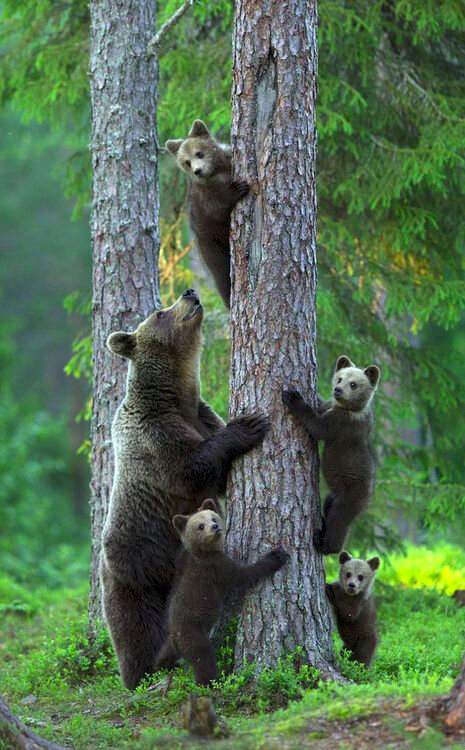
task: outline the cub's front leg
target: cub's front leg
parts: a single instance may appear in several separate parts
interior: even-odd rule
[[[330,423],[330,411],[326,410],[320,414],[315,411],[303,398],[297,389],[284,389],[282,392],[282,399],[283,403],[298,421],[315,440],[324,440],[329,438],[331,434]]]

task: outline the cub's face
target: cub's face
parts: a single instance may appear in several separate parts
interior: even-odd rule
[[[375,365],[371,365],[363,370],[357,367],[350,361],[348,357],[342,356],[337,359],[335,371],[332,380],[333,392],[333,403],[341,408],[351,411],[358,412],[363,411],[369,404],[377,388],[380,375],[380,369]]]
[[[135,332],[131,333],[119,332],[112,333],[108,339],[107,344],[110,350],[119,355],[131,359],[136,363],[159,358],[163,359],[163,355],[171,357],[175,355],[178,360],[187,357],[200,350],[201,326],[203,315],[203,309],[198,296],[194,290],[188,289],[183,294],[171,307],[156,311],[140,324]]]
[[[202,504],[201,508],[197,512],[190,516],[176,515],[173,519],[173,524],[180,535],[184,547],[190,552],[194,554],[200,554],[208,552],[223,551],[224,545],[224,536],[222,520],[218,513],[216,504],[212,499],[207,499]]]
[[[345,593],[351,596],[355,596],[361,593],[370,594],[372,585],[380,562],[379,557],[374,557],[368,560],[352,558],[348,552],[342,551],[339,556],[340,568],[339,577],[340,583]]]
[[[225,168],[225,154],[223,149],[212,137],[204,123],[200,120],[196,120],[193,124],[190,133],[186,139],[166,141],[166,147],[175,157],[180,168],[195,182],[203,184],[216,175]]]

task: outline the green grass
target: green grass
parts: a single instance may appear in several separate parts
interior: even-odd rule
[[[214,741],[218,748],[245,748],[356,747],[358,732],[366,730],[364,718],[379,711],[380,700],[389,707],[382,711],[381,726],[393,738],[395,721],[403,728],[401,719],[391,717],[394,725],[385,724],[392,706],[414,706],[418,701],[449,690],[461,662],[464,649],[465,613],[449,596],[431,588],[408,588],[395,581],[395,564],[377,584],[380,645],[374,666],[369,672],[339,656],[340,670],[353,682],[342,685],[322,682],[314,670],[305,667],[296,673],[291,655],[284,657],[276,671],[265,671],[254,684],[252,666],[237,674],[224,676],[212,692],[216,709],[226,720],[233,734],[230,739]],[[190,672],[178,668],[165,693],[148,689],[154,680],[147,681],[133,696],[121,686],[108,637],[103,630],[96,644],[90,644],[86,634],[86,589],[29,592],[4,576],[0,578],[0,682],[2,692],[16,714],[49,739],[82,750],[174,748],[186,746],[187,734],[179,726],[179,712],[189,693],[195,689]],[[406,747],[430,750],[442,747],[442,735],[434,725],[420,735],[408,732]],[[327,745],[333,726],[343,726],[350,722],[360,722],[339,745]],[[340,643],[335,637],[335,648],[339,651]]]

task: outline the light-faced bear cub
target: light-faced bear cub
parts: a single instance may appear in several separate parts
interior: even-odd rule
[[[366,561],[362,559],[354,559],[347,551],[342,551],[339,556],[340,567],[339,581],[331,584],[326,584],[326,592],[335,614],[337,627],[345,648],[351,652],[350,658],[363,664],[368,668],[371,664],[377,646],[376,617],[376,609],[372,595],[372,586],[380,561],[378,557],[374,557]]]
[[[333,397],[330,401],[325,402],[320,399],[317,411],[305,401],[296,389],[283,390],[283,401],[290,411],[314,439],[324,441],[322,460],[323,475],[330,491],[324,502],[322,529],[315,532],[314,543],[317,550],[324,554],[336,553],[342,550],[351,522],[368,506],[374,490],[375,472],[375,456],[369,439],[373,426],[372,399],[379,382],[380,370],[375,364],[362,370],[354,365],[347,356],[340,356],[337,361],[332,381]]]
[[[115,332],[108,338],[108,346],[112,352],[129,359],[129,367],[126,394],[116,413],[112,427],[112,438],[115,457],[115,472],[107,518],[103,529],[101,567],[104,613],[118,660],[122,679],[126,687],[133,689],[146,674],[154,671],[156,657],[165,638],[166,601],[174,578],[176,553],[181,543],[172,525],[172,516],[177,513],[192,513],[206,497],[217,496],[224,492],[229,470],[234,459],[260,443],[269,428],[268,419],[258,414],[244,415],[225,424],[201,397],[199,374],[203,309],[196,291],[188,288],[172,307],[154,312],[133,332]]]
[[[248,194],[250,188],[245,181],[231,181],[231,146],[221,144],[215,140],[202,120],[195,120],[187,137],[183,139],[166,141],[166,147],[175,157],[178,165],[188,177],[188,213],[190,226],[195,238],[202,259],[212,275],[217,288],[226,306],[230,307],[230,250],[229,239],[231,211],[239,200]]]
[[[174,515],[173,524],[180,536],[184,548],[178,558],[176,579],[169,605],[168,626],[168,637],[161,651],[156,664],[157,668],[173,668],[180,657],[184,658],[192,665],[197,684],[207,685],[217,677],[215,654],[210,639],[210,631],[219,618],[226,593],[235,588],[249,589],[261,579],[270,576],[282,567],[288,558],[288,554],[280,547],[269,552],[255,563],[246,565],[235,562],[224,551],[224,540],[223,525],[214,501],[208,498],[194,515]]]

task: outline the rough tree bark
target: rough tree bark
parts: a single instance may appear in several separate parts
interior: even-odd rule
[[[151,312],[159,302],[158,277],[158,255],[159,245],[158,222],[159,201],[157,176],[156,99],[158,71],[156,55],[147,56],[147,45],[155,30],[155,0],[91,0],[91,43],[90,70],[92,113],[93,208],[92,217],[93,267],[93,384],[91,509],[92,535],[91,588],[88,619],[92,628],[101,614],[98,562],[101,533],[107,509],[113,474],[113,459],[110,430],[114,412],[124,393],[126,366],[122,360],[113,356],[106,350],[105,341],[110,332],[120,329],[132,329]]]
[[[465,729],[465,655],[460,673],[449,695],[446,699],[443,706],[443,722],[448,731],[457,731]]]
[[[237,0],[235,9],[232,137],[235,179],[246,179],[252,186],[252,196],[238,204],[233,217],[231,235],[233,277],[231,315],[231,415],[256,408],[272,416],[272,432],[261,447],[238,460],[228,483],[227,532],[229,551],[239,558],[253,560],[270,545],[282,543],[292,556],[284,570],[246,597],[240,611],[235,657],[237,668],[246,660],[256,660],[258,669],[274,665],[282,654],[301,647],[303,660],[321,669],[327,675],[336,675],[331,665],[331,619],[325,594],[323,559],[313,550],[312,533],[320,521],[317,448],[283,409],[281,393],[283,386],[296,385],[306,397],[314,398],[316,371],[316,212],[315,169],[316,147],[315,102],[317,83],[317,0]]]
[[[18,719],[12,714],[4,700],[0,696],[0,747],[8,748],[8,750],[65,750],[64,746],[59,746],[40,737],[31,731]]]

